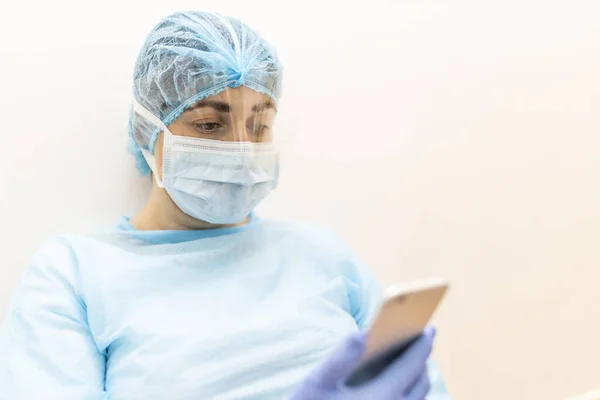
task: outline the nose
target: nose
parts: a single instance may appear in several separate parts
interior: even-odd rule
[[[242,127],[239,132],[238,137],[239,137],[239,141],[246,142],[252,141],[251,140],[250,136],[248,133],[247,129],[244,127]]]
[[[251,141],[251,135],[250,135],[246,126],[245,122],[240,120],[236,120],[233,124],[233,136],[232,141],[241,142],[247,142]]]

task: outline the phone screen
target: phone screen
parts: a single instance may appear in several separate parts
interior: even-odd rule
[[[345,384],[350,387],[359,386],[369,381],[377,376],[384,371],[387,367],[404,354],[407,349],[419,338],[419,335],[403,343],[400,343],[385,350],[362,363],[346,380]]]

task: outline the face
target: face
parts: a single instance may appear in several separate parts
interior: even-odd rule
[[[272,127],[277,110],[275,104],[268,95],[256,92],[244,86],[234,88],[228,88],[224,91],[196,103],[190,107],[176,120],[168,126],[169,130],[173,135],[234,142],[269,142],[273,140]],[[154,147],[155,160],[158,171],[162,171],[163,147],[164,134],[162,132],[158,137]]]

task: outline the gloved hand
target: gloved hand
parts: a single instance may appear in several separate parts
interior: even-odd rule
[[[308,377],[293,396],[291,400],[356,400],[360,399],[393,400],[424,400],[430,388],[426,362],[432,350],[432,346],[435,335],[435,328],[427,327],[420,338],[400,357],[387,367],[382,373],[372,380],[357,387],[347,387],[343,383],[356,366],[363,352],[365,343],[365,337],[359,334],[351,336],[340,346],[324,364]]]

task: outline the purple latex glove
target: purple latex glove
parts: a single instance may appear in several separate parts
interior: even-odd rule
[[[290,400],[339,400],[343,399],[354,400],[360,399],[395,400],[424,400],[429,391],[430,385],[426,363],[431,353],[436,330],[431,327],[427,327],[420,338],[400,357],[378,376],[369,382],[357,387],[347,387],[343,383],[356,366],[364,350],[365,344],[365,337],[360,334],[351,336],[332,354],[328,360],[307,378]]]

